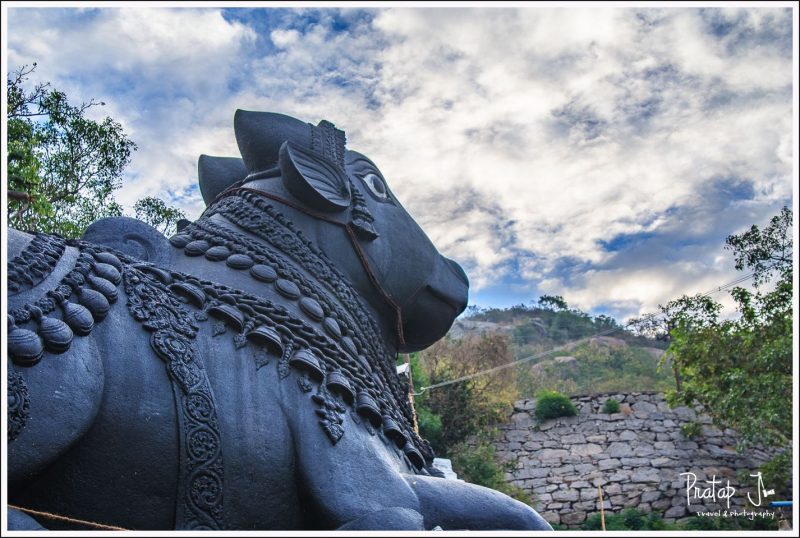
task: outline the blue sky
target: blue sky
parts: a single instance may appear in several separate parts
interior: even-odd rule
[[[530,302],[542,294],[563,295],[571,306],[624,318],[645,313],[680,294],[701,292],[737,278],[730,253],[723,249],[724,238],[755,223],[762,225],[784,205],[793,205],[793,128],[792,11],[786,8],[677,8],[584,6],[565,8],[327,8],[323,9],[151,8],[141,5],[116,8],[7,8],[7,68],[38,62],[32,81],[50,81],[74,100],[102,99],[107,105],[92,112],[118,120],[139,146],[117,198],[128,208],[143,195],[161,196],[195,218],[204,207],[195,184],[198,154],[238,156],[231,123],[236,108],[282,112],[313,123],[326,118],[347,132],[349,147],[369,155],[381,168],[393,190],[443,253],[461,262],[472,282],[470,304],[495,307]]]

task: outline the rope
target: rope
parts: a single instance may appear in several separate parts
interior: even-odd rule
[[[414,396],[420,396],[426,391],[445,386],[476,378],[486,374],[502,370],[522,363],[541,358],[566,348],[581,344],[595,338],[623,330],[659,316],[661,313],[652,313],[634,321],[631,321],[620,327],[614,327],[589,336],[560,345],[543,352],[494,367],[457,378],[421,388]],[[724,290],[754,277],[755,273],[750,274],[739,278],[735,280],[722,285],[700,295],[705,297]]]
[[[108,530],[123,531],[130,530],[120,527],[107,525],[89,521],[72,518],[47,512],[43,512],[14,505],[8,504],[8,508],[16,509],[16,510],[50,519],[62,521],[86,526],[98,529]]]

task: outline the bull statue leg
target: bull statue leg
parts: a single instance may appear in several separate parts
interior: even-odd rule
[[[296,441],[297,467],[315,520],[313,524],[324,528],[390,530],[430,530],[437,526],[447,530],[467,529],[484,530],[551,530],[550,525],[530,507],[503,494],[488,488],[462,482],[418,474],[406,464],[399,449],[381,434],[371,435],[348,415],[343,422],[345,434],[332,446],[319,424],[315,415],[308,412],[307,393],[296,389],[296,383],[287,383],[282,400],[288,404],[284,411],[293,415],[290,421],[296,428],[293,436]]]
[[[404,475],[405,480],[415,491],[426,526],[437,525],[446,530],[490,530],[494,529],[511,530],[552,530],[551,526],[535,511],[523,503],[512,499],[503,494],[491,489],[467,483],[439,478],[416,475]]]

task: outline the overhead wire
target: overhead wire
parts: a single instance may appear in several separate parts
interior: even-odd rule
[[[456,378],[420,388],[418,392],[413,392],[413,396],[419,396],[427,391],[465,381],[502,370],[520,364],[545,357],[559,351],[579,345],[590,340],[642,324],[661,315],[661,313],[656,312],[634,319],[623,325],[614,327],[552,348],[548,350],[517,360]],[[730,288],[753,278],[756,273],[754,272],[700,294],[701,297],[706,297]]]

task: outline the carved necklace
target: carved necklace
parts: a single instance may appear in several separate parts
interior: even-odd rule
[[[418,468],[424,467],[423,458],[429,460],[434,456],[428,444],[418,436],[411,425],[413,421],[407,386],[403,387],[391,366],[390,359],[378,336],[374,323],[353,289],[325,256],[314,248],[290,222],[262,199],[246,192],[240,197],[225,199],[207,210],[204,217],[184,229],[169,241],[190,256],[203,256],[212,261],[225,261],[231,269],[249,270],[252,277],[262,282],[272,283],[280,297],[299,302],[299,309],[317,326],[322,339],[313,339],[309,328],[301,329],[298,325],[284,330],[284,335],[305,331],[306,341],[314,341],[314,357],[321,357],[325,368],[344,392],[360,401],[356,406],[367,415],[370,408],[379,409],[385,432],[401,446]],[[213,223],[207,217],[217,213],[275,246],[274,250],[239,233]],[[253,326],[248,327],[236,314],[222,314],[240,333],[234,338],[243,343]],[[263,302],[263,298],[233,299],[242,292],[227,292],[228,310],[243,305],[252,310],[254,300]],[[285,252],[301,263],[319,282],[312,282],[305,278],[292,262],[275,251]],[[308,354],[301,353],[301,358],[317,378],[324,375],[314,364],[320,361],[308,359]],[[356,387],[348,389],[338,381],[340,373]],[[267,320],[251,318],[251,324],[271,325]],[[288,360],[284,353],[278,370],[283,374],[282,365]],[[261,311],[267,317],[287,314]]]

